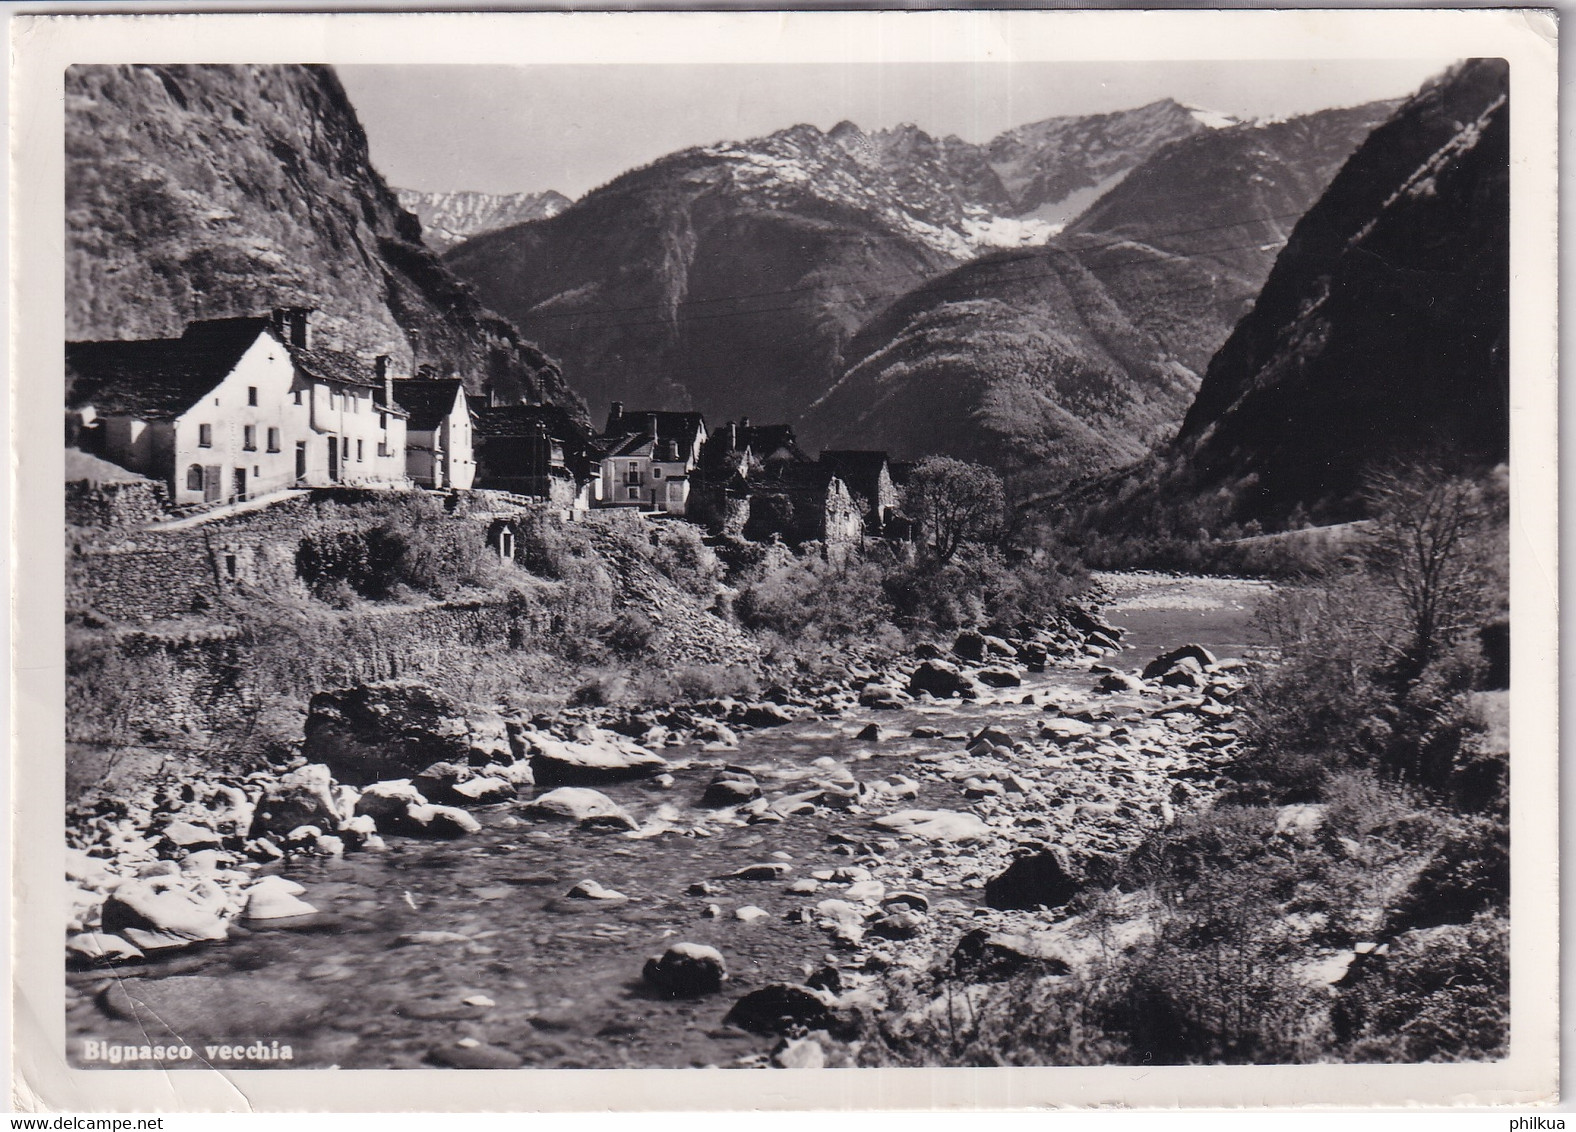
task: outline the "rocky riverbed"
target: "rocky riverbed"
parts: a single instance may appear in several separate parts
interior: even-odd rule
[[[73,918],[67,940],[71,1055],[82,1065],[112,1046],[142,1052],[121,1065],[194,1065],[226,1048],[237,1067],[541,1067],[819,1065],[847,1060],[840,1041],[860,1012],[878,1011],[893,973],[948,967],[965,983],[1029,964],[1075,967],[1089,937],[1060,909],[1078,892],[1101,885],[1148,834],[1209,799],[1237,744],[1232,703],[1244,683],[1245,620],[1264,588],[1257,583],[1144,576],[1103,577],[1108,610],[1016,637],[972,632],[876,668],[851,660],[840,677],[804,688],[771,688],[759,702],[717,701],[638,713],[591,707],[523,720],[450,700],[420,685],[394,682],[327,691],[314,698],[297,762],[231,782],[179,777],[146,798],[109,801],[76,816],[67,863]]]

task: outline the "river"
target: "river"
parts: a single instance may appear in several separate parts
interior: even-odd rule
[[[978,914],[990,864],[963,853],[893,837],[873,822],[878,813],[901,807],[997,813],[995,800],[969,805],[953,775],[915,773],[918,767],[946,769],[965,738],[988,724],[1027,734],[1045,717],[1046,705],[1091,703],[1094,675],[1085,667],[1055,667],[978,701],[923,704],[899,711],[863,709],[744,734],[736,751],[670,746],[671,784],[647,780],[602,788],[639,820],[662,819],[674,830],[643,837],[544,826],[522,818],[516,803],[476,810],[482,833],[453,842],[389,837],[386,851],[291,862],[282,869],[324,914],[289,930],[233,930],[230,941],[123,969],[150,1014],[187,1042],[289,1044],[292,1068],[410,1068],[430,1066],[433,1053],[468,1038],[512,1063],[546,1068],[759,1065],[777,1040],[722,1024],[736,997],[771,982],[800,982],[830,964],[852,982],[942,938],[836,950],[821,926],[798,913],[868,873],[892,889],[905,879],[929,901],[943,935]],[[1148,575],[1101,575],[1110,621],[1127,629],[1120,667],[1135,668],[1167,648],[1194,641],[1225,657],[1249,651],[1251,610],[1268,588],[1261,582]],[[910,792],[899,804],[816,810],[780,821],[752,821],[699,807],[706,785],[724,765],[748,768],[770,799],[830,782],[896,783]],[[680,939],[714,946],[726,957],[730,978],[721,995],[675,1001],[652,994],[639,977],[644,961]],[[106,1014],[103,972],[68,975],[68,1036],[127,1044],[151,1041],[146,1022]],[[623,902],[571,899],[565,893],[586,878],[625,895]],[[729,878],[745,865],[787,865],[787,875],[770,881]],[[851,869],[812,895],[787,891],[790,881]],[[877,743],[854,738],[871,722],[887,737]],[[767,913],[750,923],[734,914],[748,905]]]

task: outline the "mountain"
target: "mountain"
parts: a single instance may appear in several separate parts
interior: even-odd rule
[[[474,392],[490,381],[506,395],[579,406],[554,363],[507,322],[487,310],[422,242],[420,227],[369,162],[366,136],[335,74],[326,66],[91,66],[70,67],[65,74],[66,150],[66,332],[70,340],[143,338],[179,335],[188,320],[263,313],[279,304],[317,307],[316,326],[324,344],[460,373]]]
[[[1293,231],[1250,315],[1241,322],[1213,360],[1179,433],[1178,445],[1196,485],[1234,497],[1240,516],[1277,519],[1299,504],[1317,516],[1346,519],[1359,512],[1356,492],[1368,466],[1399,456],[1442,453],[1465,465],[1494,465],[1509,456],[1509,134],[1508,67],[1501,59],[1467,61],[1424,89],[1372,134]]]
[[[1283,237],[1394,103],[1379,103],[1267,124],[1224,124],[1163,145],[1046,245],[984,256],[902,296],[858,331],[845,350],[846,368],[831,391],[812,407],[799,431],[811,445],[879,447],[905,457],[936,451],[992,464],[1013,478],[1017,492],[1030,496],[1131,461],[1174,433],[1208,364],[1268,275]]]
[[[966,262],[983,249],[1041,244],[1060,226],[1035,215],[1120,177],[1165,143],[1210,129],[1195,112],[1170,101],[1121,113],[1050,120],[1009,132],[984,145],[931,136],[911,125],[868,133],[846,121],[827,131],[803,124],[752,141],[691,148],[619,177],[553,217],[479,235],[448,251],[444,260],[492,306],[513,319],[564,362],[566,373],[595,406],[612,399],[703,410],[708,416],[795,420],[838,376],[844,346],[857,328],[914,285]]]
[[[399,203],[421,221],[425,243],[439,253],[479,233],[556,215],[570,205],[570,199],[555,191],[539,193],[491,194],[471,191],[435,192],[404,189],[395,189]]]

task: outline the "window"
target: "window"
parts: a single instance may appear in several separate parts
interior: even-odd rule
[[[245,425],[243,428],[243,449],[247,451],[256,451],[256,425]]]
[[[360,397],[352,393],[347,393],[346,396],[350,403],[352,413],[359,413],[359,409],[361,401]]]
[[[389,454],[387,441],[380,441],[378,445],[377,455],[380,457],[387,457]]]
[[[202,491],[204,487],[204,478],[202,465],[194,464],[188,468],[186,479],[186,489],[190,491]]]
[[[654,479],[662,477],[662,469],[658,468],[653,468],[652,474]]]
[[[386,431],[388,427],[388,414],[385,412],[380,412],[379,417],[379,428]]]
[[[356,458],[357,462],[363,462],[363,441],[360,439],[356,439]]]
[[[276,453],[280,451],[280,430],[276,427],[271,427],[267,429],[267,451],[271,453]]]
[[[293,391],[292,395],[294,405],[299,406],[303,404],[303,391],[298,389]]]
[[[247,392],[247,404],[254,407],[258,405],[258,392],[257,387],[249,386]]]
[[[254,464],[253,470],[253,474],[254,478],[261,478],[261,467]]]
[[[235,579],[237,575],[237,560],[236,555],[232,553],[224,556],[226,572],[230,579]]]
[[[212,439],[212,428],[211,424],[199,424],[198,445],[204,448],[210,448],[213,446]]]
[[[628,487],[628,499],[635,500],[639,498],[639,491],[638,487]]]

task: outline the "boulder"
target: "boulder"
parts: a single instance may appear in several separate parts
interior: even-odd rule
[[[1105,693],[1139,693],[1143,691],[1145,686],[1142,680],[1134,676],[1118,672],[1113,672],[1103,675],[1096,685],[1096,690]]]
[[[767,880],[782,879],[792,871],[792,866],[784,862],[773,861],[745,866],[718,879]]]
[[[958,635],[953,644],[952,649],[953,654],[965,660],[976,662],[983,661],[986,650],[986,639],[983,634],[970,630],[965,630]]]
[[[455,786],[450,799],[463,806],[478,806],[493,805],[511,801],[517,797],[517,791],[514,785],[505,779],[480,775],[475,776]]]
[[[923,642],[914,648],[913,655],[920,660],[932,659],[940,659],[945,655],[938,646],[928,642]]]
[[[947,698],[962,695],[969,683],[957,667],[945,661],[928,660],[921,663],[911,675],[908,687],[910,695],[925,692],[938,698]]]
[[[830,996],[805,986],[786,984],[772,984],[747,994],[736,1002],[725,1017],[724,1022],[755,1033],[780,1034],[801,1034],[811,1030],[826,1029],[834,1022]]]
[[[718,992],[728,977],[722,954],[713,947],[687,942],[682,942],[671,946],[661,956],[648,959],[642,973],[644,981],[662,993],[672,998],[695,997]]]
[[[1208,650],[1197,644],[1189,644],[1165,653],[1151,661],[1142,671],[1142,676],[1145,680],[1159,678],[1169,672],[1185,659],[1193,659],[1202,670],[1208,668],[1216,664],[1216,659]]]
[[[560,787],[538,797],[525,807],[525,812],[538,819],[571,821],[583,826],[636,830],[638,825],[631,815],[604,794],[591,789],[579,787]]]
[[[949,966],[955,975],[976,982],[988,982],[1005,980],[1031,968],[1048,975],[1063,975],[1071,972],[1071,966],[1063,957],[1048,933],[1004,933],[981,928],[969,932],[962,937],[952,953]]]
[[[926,923],[926,918],[922,913],[906,910],[898,910],[876,919],[869,928],[874,934],[891,939],[911,939],[922,933]]]
[[[724,769],[710,782],[701,800],[701,805],[710,808],[723,808],[741,805],[761,796],[761,789],[753,776],[745,772]]]
[[[607,888],[594,880],[588,879],[575,884],[565,895],[569,898],[608,902],[623,902],[629,899],[626,895]]]
[[[463,1038],[451,1044],[435,1047],[427,1053],[426,1060],[433,1064],[447,1068],[476,1070],[495,1069],[519,1069],[526,1063],[520,1056],[504,1048],[486,1043],[474,1038]]]
[[[164,876],[123,882],[106,900],[101,915],[101,930],[107,934],[119,934],[144,951],[226,939],[229,931],[222,917],[227,903],[223,892],[210,882]]]
[[[374,783],[365,788],[358,799],[355,812],[357,816],[368,816],[378,822],[403,820],[412,806],[425,806],[428,799],[408,780],[393,780]]]
[[[245,890],[245,919],[253,921],[284,919],[317,914],[318,908],[298,898],[305,890],[298,884],[280,876],[272,875],[260,878]]]
[[[858,700],[860,706],[876,710],[901,710],[913,701],[911,695],[901,689],[885,684],[869,684],[861,691]]]
[[[667,770],[666,760],[629,739],[614,732],[586,728],[584,740],[573,742],[560,741],[540,732],[526,735],[532,753],[530,761],[537,784],[550,786],[598,784],[652,776]]]
[[[1026,642],[1018,648],[1016,659],[1031,672],[1044,672],[1049,661],[1049,652],[1045,645],[1037,642]]]
[[[340,819],[338,804],[333,794],[333,779],[328,765],[310,764],[290,772],[265,787],[263,795],[256,805],[249,837],[253,838],[284,835],[297,828],[309,825],[330,828],[336,827]]]
[[[785,725],[793,721],[793,717],[781,707],[771,703],[751,705],[742,713],[741,722],[748,726],[756,728],[767,728]]]
[[[1012,643],[1000,636],[989,634],[983,636],[984,651],[988,655],[1001,658],[1014,658],[1017,654],[1017,648]]]
[[[94,932],[84,932],[67,937],[66,945],[67,953],[81,963],[124,962],[143,958],[143,952],[124,938],[117,935]]]
[[[1123,629],[1113,626],[1098,616],[1073,606],[1067,613],[1068,620],[1075,629],[1084,634],[1097,633],[1116,641],[1125,633]]]
[[[501,761],[512,758],[507,725],[495,712],[459,702],[437,690],[413,681],[385,681],[318,693],[310,701],[303,750],[307,757],[326,764],[338,780],[357,786],[388,779],[413,777],[432,764]]]
[[[772,1053],[771,1062],[774,1067],[786,1069],[825,1069],[827,1062],[826,1050],[820,1042],[810,1037],[793,1039],[784,1039]]]
[[[869,723],[855,737],[856,741],[867,742],[882,742],[883,736],[880,727],[874,723]]]
[[[431,804],[409,807],[403,821],[395,824],[394,831],[423,836],[452,838],[479,833],[482,826],[465,810],[455,807]]]
[[[991,665],[979,669],[974,675],[980,682],[989,686],[998,688],[1019,686],[1022,682],[1021,675],[1014,669],[1004,665]]]
[[[961,812],[928,810],[905,810],[877,819],[876,824],[900,835],[911,836],[930,841],[965,843],[986,840],[991,836],[991,828],[975,815]]]
[[[1002,873],[988,882],[985,887],[985,901],[990,908],[1005,909],[1058,908],[1091,884],[1090,879],[1061,846],[1054,846],[1047,850],[1017,859]]]
[[[716,720],[702,720],[695,726],[694,739],[698,742],[732,747],[738,745],[738,735],[724,723]]]
[[[736,919],[747,924],[755,923],[770,918],[770,913],[760,907],[752,905],[746,905],[736,909],[734,913]]]

